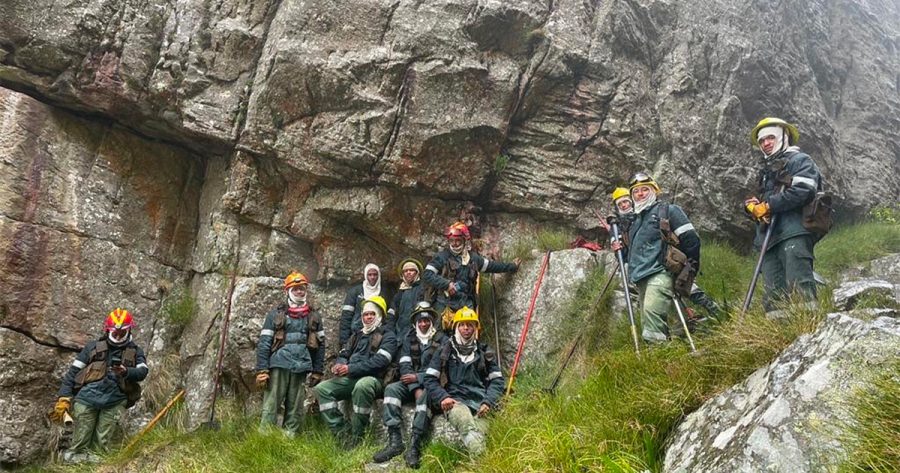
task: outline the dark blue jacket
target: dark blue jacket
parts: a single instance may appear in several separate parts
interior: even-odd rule
[[[351,336],[344,348],[340,352],[335,363],[348,365],[349,371],[347,377],[352,378],[361,378],[367,376],[372,376],[379,378],[384,374],[393,358],[393,354],[397,351],[397,340],[393,331],[387,330],[382,326],[367,335],[360,330],[354,332],[355,336]],[[373,339],[376,335],[381,335],[381,340],[377,347],[371,347]]]
[[[425,385],[433,404],[437,405],[448,397],[463,403],[474,413],[482,404],[487,404],[495,409],[504,391],[505,381],[492,350],[485,344],[478,341],[474,359],[468,363],[462,363],[452,345],[452,339],[448,338],[444,343],[438,356],[432,356],[424,378]],[[446,366],[442,367],[442,358],[446,358]],[[442,377],[446,378],[446,385],[442,385]]]
[[[449,307],[454,311],[466,306],[475,310],[477,303],[475,288],[479,272],[495,273],[514,272],[519,268],[513,263],[507,263],[491,261],[474,251],[469,251],[470,259],[468,265],[463,266],[459,255],[455,255],[448,249],[444,249],[435,255],[426,267],[422,277],[425,282],[434,289],[434,305],[439,316],[443,311],[445,307]],[[451,297],[445,294],[451,283],[455,283],[457,287],[457,293]]]
[[[658,202],[637,215],[628,230],[628,269],[631,282],[636,283],[648,277],[665,270],[665,254],[666,244],[663,240],[660,230],[659,210],[661,205],[669,205],[668,216],[671,230],[680,239],[679,249],[690,259],[696,262],[699,269],[700,257],[700,239],[693,226],[683,211],[678,205]]]
[[[111,370],[110,362],[115,359],[123,360],[123,365],[127,368],[124,380],[131,382],[139,382],[145,379],[149,371],[143,350],[130,339],[121,345],[114,345],[105,335],[102,339],[89,342],[80,352],[64,376],[58,395],[60,397],[74,397],[75,400],[99,409],[111,407],[126,400],[126,394],[121,390],[118,378]],[[87,383],[75,392],[76,377],[80,371],[93,362],[104,364],[106,368],[106,374],[100,379]],[[136,351],[133,364],[128,360],[124,360],[123,355],[127,348],[132,348]],[[107,341],[107,351],[94,353],[98,342]]]
[[[400,375],[412,374],[416,374],[419,382],[408,386],[410,390],[424,387],[423,378],[426,370],[435,354],[439,353],[442,345],[446,341],[447,337],[442,331],[438,330],[432,338],[431,342],[428,346],[423,346],[417,337],[415,329],[410,329],[403,341],[400,354],[399,363]]]
[[[420,281],[416,281],[410,288],[398,291],[395,295],[391,303],[391,307],[388,311],[387,319],[385,324],[388,329],[394,330],[398,340],[402,340],[413,325],[410,316],[415,307],[418,302],[425,300],[425,285]]]
[[[759,199],[768,203],[771,213],[776,219],[771,239],[769,243],[770,248],[787,239],[797,236],[811,234],[802,224],[803,207],[814,199],[817,191],[821,186],[821,176],[816,165],[809,156],[792,147],[785,151],[780,158],[774,160],[759,172]],[[761,222],[757,224],[754,245],[757,250],[761,247],[768,225]],[[784,191],[780,191],[783,184],[787,186]]]
[[[321,321],[314,310],[305,317],[292,318],[287,313],[287,305],[283,304],[268,313],[264,322],[257,347],[257,356],[256,371],[267,370],[273,368],[285,369],[296,374],[311,372],[324,373],[325,341],[325,332],[321,325]],[[275,321],[280,312],[284,318],[284,344],[272,353],[272,346],[276,329]],[[310,322],[315,318],[318,329],[314,335],[318,341],[318,346],[315,350],[308,347],[308,341]]]

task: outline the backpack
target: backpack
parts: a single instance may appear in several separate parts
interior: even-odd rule
[[[678,247],[680,244],[680,240],[671,229],[671,225],[668,215],[670,204],[661,201],[658,213],[659,221],[659,227],[665,249],[663,253],[663,264],[669,273],[675,277],[674,286],[674,290],[680,295],[686,297],[690,297],[690,291],[699,268],[695,267],[695,262],[691,261]]]
[[[84,385],[103,379],[106,375],[108,369],[107,364],[107,358],[109,351],[108,344],[105,337],[97,342],[91,351],[88,364],[76,374],[72,392],[76,395]],[[126,380],[120,376],[117,380],[120,389],[126,396],[126,408],[130,408],[141,398],[142,390],[139,383]],[[136,367],[136,349],[132,346],[126,346],[123,352],[121,364],[130,368]]]
[[[833,197],[824,191],[824,179],[820,174],[820,178],[817,184],[816,193],[811,201],[804,205],[801,212],[802,216],[801,221],[803,227],[812,234],[814,242],[817,242],[827,234],[833,226],[834,222],[834,218]],[[784,172],[788,161],[783,159],[772,169],[775,173],[775,183],[783,185],[782,189],[786,189],[790,187],[793,181],[793,176]],[[760,176],[760,185],[762,185],[764,173]]]

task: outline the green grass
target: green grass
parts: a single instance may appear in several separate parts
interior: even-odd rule
[[[182,288],[177,290],[166,299],[161,308],[160,315],[173,332],[169,338],[178,338],[184,329],[194,318],[197,311],[197,305],[195,300],[187,290]]]
[[[746,378],[753,371],[771,361],[800,334],[811,332],[830,309],[828,302],[815,312],[795,309],[795,316],[785,321],[768,320],[755,309],[745,317],[733,316],[710,333],[694,336],[701,356],[691,356],[685,343],[679,341],[642,351],[641,357],[635,356],[626,317],[614,320],[608,310],[612,290],[597,304],[595,300],[607,278],[600,268],[585,279],[568,308],[557,314],[559,347],[553,355],[516,376],[515,393],[491,419],[487,453],[473,460],[455,446],[433,443],[424,451],[422,472],[467,471],[492,472],[597,471],[626,472],[660,471],[666,438],[684,416],[715,395]],[[258,433],[258,413],[225,407],[221,411],[222,431],[184,433],[180,422],[165,423],[141,441],[133,451],[120,451],[107,458],[103,471],[215,472],[276,471],[360,471],[379,446],[371,442],[349,453],[339,449],[317,416],[310,417],[308,431],[292,440],[278,432]],[[872,389],[860,392],[853,411],[861,429],[854,433],[853,453],[842,471],[887,471],[898,463],[899,390],[896,377],[885,377],[874,383]],[[899,249],[900,229],[896,224],[868,223],[834,230],[817,248],[817,268],[829,275]],[[708,241],[703,246],[703,272],[697,280],[708,293],[735,312],[741,304],[757,256],[743,255],[727,244]],[[569,346],[580,332],[583,339],[554,396],[545,392]],[[568,236],[557,231],[529,238],[522,248],[558,249],[566,247]],[[158,406],[175,390],[174,381],[165,381],[148,394]],[[90,467],[76,468],[50,464],[26,470],[68,472],[95,471]],[[484,279],[482,289],[483,303],[490,296],[491,285]],[[828,301],[830,287],[820,293],[821,301]],[[485,336],[490,339],[491,327],[487,325]]]
[[[857,472],[874,472],[879,473],[896,472],[900,465],[900,374],[900,363],[896,359],[885,371],[877,376],[867,389],[857,391],[851,402],[851,410],[856,423],[849,429],[845,441],[850,447],[847,458],[838,470],[844,473]]]
[[[891,223],[867,222],[856,225],[836,228],[822,239],[815,247],[816,265],[816,270],[831,280],[835,280],[842,271],[888,254],[900,252],[900,225]]]

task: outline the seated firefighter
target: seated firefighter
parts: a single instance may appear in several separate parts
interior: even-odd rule
[[[265,319],[257,346],[256,381],[258,387],[264,390],[260,428],[276,425],[279,408],[284,407],[283,428],[291,437],[300,431],[304,412],[305,383],[312,387],[320,381],[324,370],[325,334],[319,314],[312,309],[307,300],[309,285],[307,278],[299,272],[293,272],[285,278],[283,287],[287,300],[269,312]]]
[[[109,313],[104,322],[104,336],[87,344],[77,356],[63,378],[54,410],[50,414],[51,420],[62,422],[70,409],[75,424],[71,447],[64,453],[63,460],[69,462],[94,461],[100,460],[90,451],[101,451],[107,448],[121,416],[127,408],[133,406],[140,396],[139,382],[145,379],[149,371],[143,350],[132,341],[131,331],[134,326],[133,316],[126,310],[118,308]]]
[[[441,316],[443,330],[449,330],[452,317],[462,307],[476,307],[477,302],[476,287],[479,272],[498,273],[518,271],[519,262],[517,258],[512,264],[492,261],[471,249],[471,238],[468,227],[459,221],[448,228],[445,234],[449,247],[438,252],[426,267],[423,278],[430,287],[426,298],[433,299],[436,312]]]
[[[661,191],[655,180],[647,174],[639,173],[631,179],[630,188],[635,217],[628,230],[626,239],[631,249],[628,253],[627,263],[630,282],[637,285],[641,311],[642,337],[647,343],[665,342],[669,337],[668,315],[673,307],[675,297],[688,296],[700,263],[700,240],[693,226],[679,206],[656,200]],[[613,250],[625,249],[623,242],[614,242],[611,246]]]
[[[364,301],[372,297],[377,296],[383,298],[387,297],[381,284],[381,269],[376,265],[371,263],[366,265],[363,272],[364,278],[361,284],[352,286],[347,292],[345,298],[342,308],[339,326],[339,344],[342,348],[353,332],[359,330],[362,325],[361,320],[361,311]]]
[[[386,312],[386,303],[381,296],[374,296],[365,300],[362,310],[362,327],[354,332],[340,352],[330,372],[336,376],[315,386],[321,414],[331,431],[347,449],[353,448],[361,442],[365,434],[375,400],[381,395],[384,386],[382,380],[397,348],[397,342],[393,331],[385,329],[381,324]],[[338,400],[352,400],[353,412],[350,431],[348,436],[343,415],[339,408]]]
[[[485,445],[486,422],[483,418],[492,410],[496,408],[503,392],[505,382],[494,353],[487,345],[478,341],[478,333],[480,326],[477,313],[468,307],[463,307],[455,313],[452,320],[453,334],[442,346],[439,356],[433,356],[424,378],[427,390],[434,403],[439,405],[451,424],[459,433],[467,450],[473,455],[477,455],[484,451]]]
[[[374,455],[374,461],[380,463],[385,462],[404,452],[401,428],[402,418],[401,407],[404,402],[415,401],[415,411],[410,438],[410,447],[404,458],[407,466],[418,469],[420,462],[420,448],[428,429],[430,413],[428,407],[428,398],[423,382],[425,371],[435,354],[439,353],[442,345],[448,338],[441,332],[437,331],[434,325],[437,315],[430,303],[422,301],[417,304],[411,315],[413,327],[402,340],[399,364],[401,376],[399,381],[392,383],[385,388],[384,399],[383,421],[388,431],[388,445]]]
[[[395,331],[398,341],[402,340],[410,330],[414,322],[411,315],[418,303],[425,299],[425,288],[421,281],[422,265],[419,261],[413,258],[405,258],[397,268],[401,276],[401,283],[388,311],[388,319],[386,325]]]

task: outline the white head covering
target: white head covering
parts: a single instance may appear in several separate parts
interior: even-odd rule
[[[454,332],[453,339],[454,342],[453,347],[456,352],[458,357],[463,363],[467,364],[473,361],[475,357],[475,352],[478,330],[473,331],[471,338],[467,341],[462,336],[459,329],[461,324],[458,324]]]
[[[761,146],[760,149],[766,157],[775,155],[783,151],[785,145],[784,141],[785,137],[784,129],[780,126],[768,126],[760,129],[757,134],[757,142],[758,144],[760,139],[766,136],[773,135],[776,139],[776,143],[771,154],[766,155]]]
[[[399,288],[401,290],[405,290],[411,288],[414,283],[420,280],[421,276],[418,265],[412,261],[408,261],[402,265],[401,270],[401,284]],[[407,283],[405,277],[402,273],[408,269],[415,269],[417,273],[415,278],[411,283]]]
[[[639,214],[645,210],[651,207],[657,200],[657,194],[655,190],[651,187],[650,193],[643,201],[639,202],[635,199],[633,199],[634,203],[634,213]]]
[[[373,296],[380,295],[381,289],[381,273],[380,269],[377,265],[370,263],[365,266],[363,273],[363,284],[362,282],[364,292],[363,296],[367,299]],[[367,275],[370,269],[375,269],[378,273],[378,279],[374,285],[369,285]]]
[[[288,298],[289,306],[294,307],[298,307],[304,305],[307,300],[308,291],[303,297],[298,297],[294,295],[292,291],[288,288]]]
[[[362,330],[364,334],[369,334],[380,326],[383,318],[383,314],[380,306],[372,302],[366,302],[363,306],[362,313],[370,312],[375,312],[376,316],[375,320],[370,324],[367,325],[363,318],[363,328]]]

